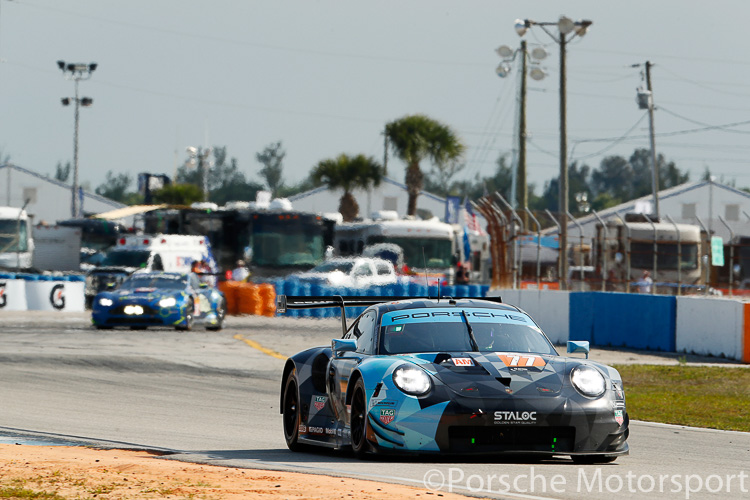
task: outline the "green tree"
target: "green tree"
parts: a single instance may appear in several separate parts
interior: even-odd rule
[[[118,202],[125,202],[128,196],[128,189],[133,180],[129,174],[125,173],[115,175],[111,170],[106,173],[106,179],[104,183],[98,186],[95,190],[96,194],[100,195]]]
[[[278,142],[270,144],[264,148],[262,152],[256,154],[256,158],[263,166],[259,173],[266,183],[273,196],[278,196],[278,191],[283,185],[282,170],[283,172],[283,161],[287,151],[282,149],[282,144],[279,140]]]
[[[353,221],[359,213],[359,207],[352,193],[355,188],[368,189],[371,185],[375,186],[379,185],[383,177],[383,167],[372,157],[366,157],[362,154],[352,157],[342,153],[337,158],[322,160],[316,165],[311,173],[311,178],[316,185],[326,185],[329,190],[342,188],[344,193],[340,200],[339,210],[343,217],[344,221]]]
[[[465,147],[456,134],[448,127],[424,115],[410,115],[386,124],[385,133],[390,147],[398,158],[407,164],[405,180],[408,194],[408,201],[407,214],[412,216],[416,215],[417,199],[423,187],[424,177],[420,164],[424,159],[428,159],[436,166],[446,165],[451,162],[457,162],[463,154]]]
[[[70,175],[71,169],[72,167],[69,161],[63,166],[59,160],[56,166],[56,170],[54,175],[54,179],[63,182],[67,182]]]
[[[236,158],[228,156],[226,146],[212,148],[212,160],[209,166],[208,179],[209,201],[222,205],[229,201],[255,201],[257,191],[262,190],[263,186],[255,182],[248,181],[245,175],[239,168]],[[201,160],[197,163],[188,157],[178,169],[175,181],[178,184],[187,184],[195,186],[202,191],[203,185]]]
[[[161,204],[179,205],[188,206],[194,202],[198,202],[202,200],[202,189],[193,184],[184,184],[174,183],[152,192],[152,198],[154,203]]]

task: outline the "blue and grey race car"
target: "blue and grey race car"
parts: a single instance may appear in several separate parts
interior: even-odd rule
[[[277,311],[295,308],[341,307],[343,338],[333,340],[331,347],[318,347],[303,351],[288,359],[283,372],[280,403],[285,441],[292,451],[311,445],[351,450],[359,457],[368,452],[389,453],[500,454],[513,453],[568,456],[579,463],[605,463],[628,453],[628,419],[621,377],[615,369],[586,359],[560,356],[537,324],[524,311],[495,299],[456,299],[348,297],[296,297],[280,295],[277,300]],[[345,306],[369,306],[350,326],[346,325]],[[570,342],[568,352],[588,352],[588,342]]]
[[[126,326],[133,328],[145,328],[149,326],[172,326],[179,330],[190,330],[195,323],[203,324],[208,330],[219,330],[223,328],[226,309],[226,300],[220,291],[201,282],[195,273],[157,272],[136,272],[125,279],[117,289],[98,293],[92,302],[92,323],[98,329],[108,329],[113,327]]]

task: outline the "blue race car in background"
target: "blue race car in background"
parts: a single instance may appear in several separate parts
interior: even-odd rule
[[[333,340],[331,347],[317,347],[300,352],[287,360],[282,377],[280,404],[285,441],[293,452],[309,445],[352,450],[357,457],[369,452],[427,454],[493,454],[516,453],[549,456],[565,455],[580,463],[606,463],[628,453],[628,418],[621,376],[615,369],[586,359],[561,356],[531,317],[516,307],[490,299],[339,297],[293,297],[280,295],[277,300],[277,312],[292,308],[341,307],[343,338]],[[345,306],[370,306],[347,328]],[[588,342],[569,342],[568,351],[588,353]]]
[[[216,289],[200,282],[199,278],[193,273],[159,272],[136,272],[125,279],[117,289],[98,293],[93,300],[92,309],[92,323],[98,329],[107,329],[120,326],[128,326],[132,328],[145,328],[149,326],[173,326],[179,330],[190,330],[195,323],[203,324],[209,330],[219,330],[223,328],[226,310],[226,301],[224,295]]]

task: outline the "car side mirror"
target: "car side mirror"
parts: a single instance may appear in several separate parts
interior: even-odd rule
[[[201,283],[200,286],[201,290],[202,289],[208,288],[208,284],[206,283]]]
[[[334,358],[339,358],[339,353],[348,352],[355,352],[357,348],[357,343],[356,339],[332,339],[332,350]]]
[[[567,341],[567,353],[576,353],[580,352],[585,353],[587,360],[590,350],[590,343],[587,341]]]
[[[106,290],[113,290],[117,287],[117,283],[113,282],[111,282],[106,284]]]

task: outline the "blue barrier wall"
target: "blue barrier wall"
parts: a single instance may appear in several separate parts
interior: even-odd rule
[[[676,297],[617,293],[585,292],[570,293],[570,307],[569,334],[571,340],[588,340],[593,345],[623,347],[674,352],[676,347],[675,337],[676,327]]]
[[[303,283],[295,279],[267,280],[274,285],[277,294],[311,296],[379,296],[436,297],[438,293],[438,286],[428,286],[417,282],[403,283],[362,288],[334,287],[317,283]],[[439,292],[442,297],[485,297],[489,288],[487,285],[461,285],[457,286],[441,286]],[[284,316],[291,317],[310,317],[319,318],[340,317],[340,308],[317,308],[315,309],[288,309]],[[346,318],[355,318],[364,311],[366,307],[346,307]]]

